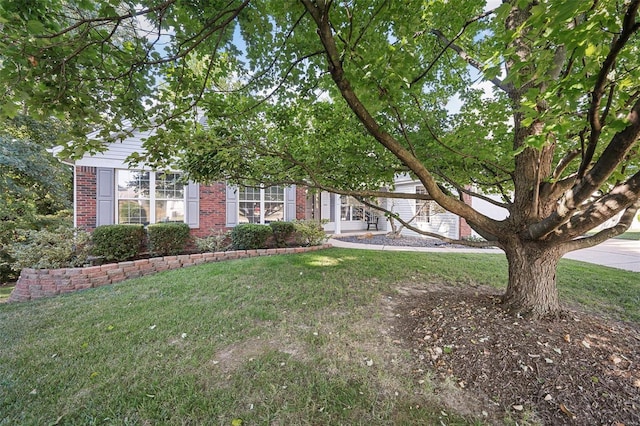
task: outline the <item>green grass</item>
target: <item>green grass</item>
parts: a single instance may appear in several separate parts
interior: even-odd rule
[[[0,302],[3,302],[7,300],[15,286],[13,285],[0,285]]]
[[[614,238],[618,239],[633,240],[635,241],[640,240],[640,232],[636,231],[632,231],[634,232],[626,232]]]
[[[388,314],[379,302],[401,285],[451,284],[456,285],[483,284],[503,287],[506,283],[506,262],[503,256],[486,254],[441,254],[332,249],[306,254],[238,260],[178,270],[46,300],[0,306],[0,424],[231,424],[234,419],[243,419],[244,424],[439,424],[444,415],[429,381],[419,384],[405,361],[413,357],[382,336],[381,330],[388,330]],[[562,261],[558,274],[563,298],[599,312],[612,312],[618,317],[639,322],[640,275],[571,261]],[[478,420],[447,413],[445,424],[476,424]]]

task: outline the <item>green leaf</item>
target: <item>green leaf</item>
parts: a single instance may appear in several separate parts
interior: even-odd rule
[[[27,28],[30,33],[35,34],[40,34],[44,32],[45,31],[45,27],[43,23],[37,20],[31,20],[27,22]]]

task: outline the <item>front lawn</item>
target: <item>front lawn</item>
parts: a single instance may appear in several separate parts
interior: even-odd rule
[[[6,283],[8,284],[0,284],[0,303],[5,302],[9,297],[15,286],[15,284],[10,284]]]
[[[506,262],[502,255],[418,253],[331,249],[305,254],[254,258],[203,265],[159,274],[104,287],[34,302],[0,305],[0,424],[241,424],[370,424],[475,424],[483,417],[481,412],[450,412],[435,393],[428,371],[418,381],[410,359],[415,355],[395,340],[392,319],[399,314],[389,311],[381,301],[394,299],[398,289],[408,286],[505,286]],[[639,274],[564,260],[558,272],[563,299],[598,312],[611,312],[618,318],[640,322],[639,306],[640,278]]]

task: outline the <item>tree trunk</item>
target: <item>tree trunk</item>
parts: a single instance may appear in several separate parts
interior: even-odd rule
[[[503,304],[507,310],[513,313],[535,318],[554,317],[559,314],[560,308],[556,280],[556,274],[558,262],[561,256],[560,250],[555,247],[544,246],[538,243],[518,243],[504,247],[508,261],[509,277],[508,287],[502,299]]]

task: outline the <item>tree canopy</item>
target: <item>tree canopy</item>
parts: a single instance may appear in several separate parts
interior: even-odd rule
[[[52,148],[58,134],[63,133],[64,125],[56,120],[39,122],[25,116],[19,116],[5,122],[6,127],[0,131],[0,218],[6,222],[36,214],[50,214],[70,206],[70,194],[71,174],[69,168],[60,163],[47,149]]]
[[[146,162],[158,166],[173,160],[198,180],[227,179],[235,182],[298,183],[343,194],[364,196],[389,195],[378,188],[392,184],[396,173],[409,173],[422,183],[432,198],[445,209],[461,216],[484,238],[505,250],[511,270],[505,301],[511,308],[541,315],[558,310],[555,276],[556,261],[566,252],[599,243],[627,229],[639,206],[640,176],[636,147],[640,133],[640,72],[638,0],[572,1],[437,1],[403,1],[259,0],[189,1],[33,0],[3,2],[0,11],[2,29],[0,79],[6,83],[2,98],[3,114],[11,116],[22,108],[45,115],[54,113],[74,121],[77,131],[98,123],[108,136],[127,118],[139,126],[158,126],[163,130],[146,142]],[[460,197],[465,191],[480,196],[499,193],[509,217],[498,221],[476,211]],[[100,147],[98,142],[78,139],[66,149],[69,156]],[[585,238],[585,232],[617,216],[616,224]]]

